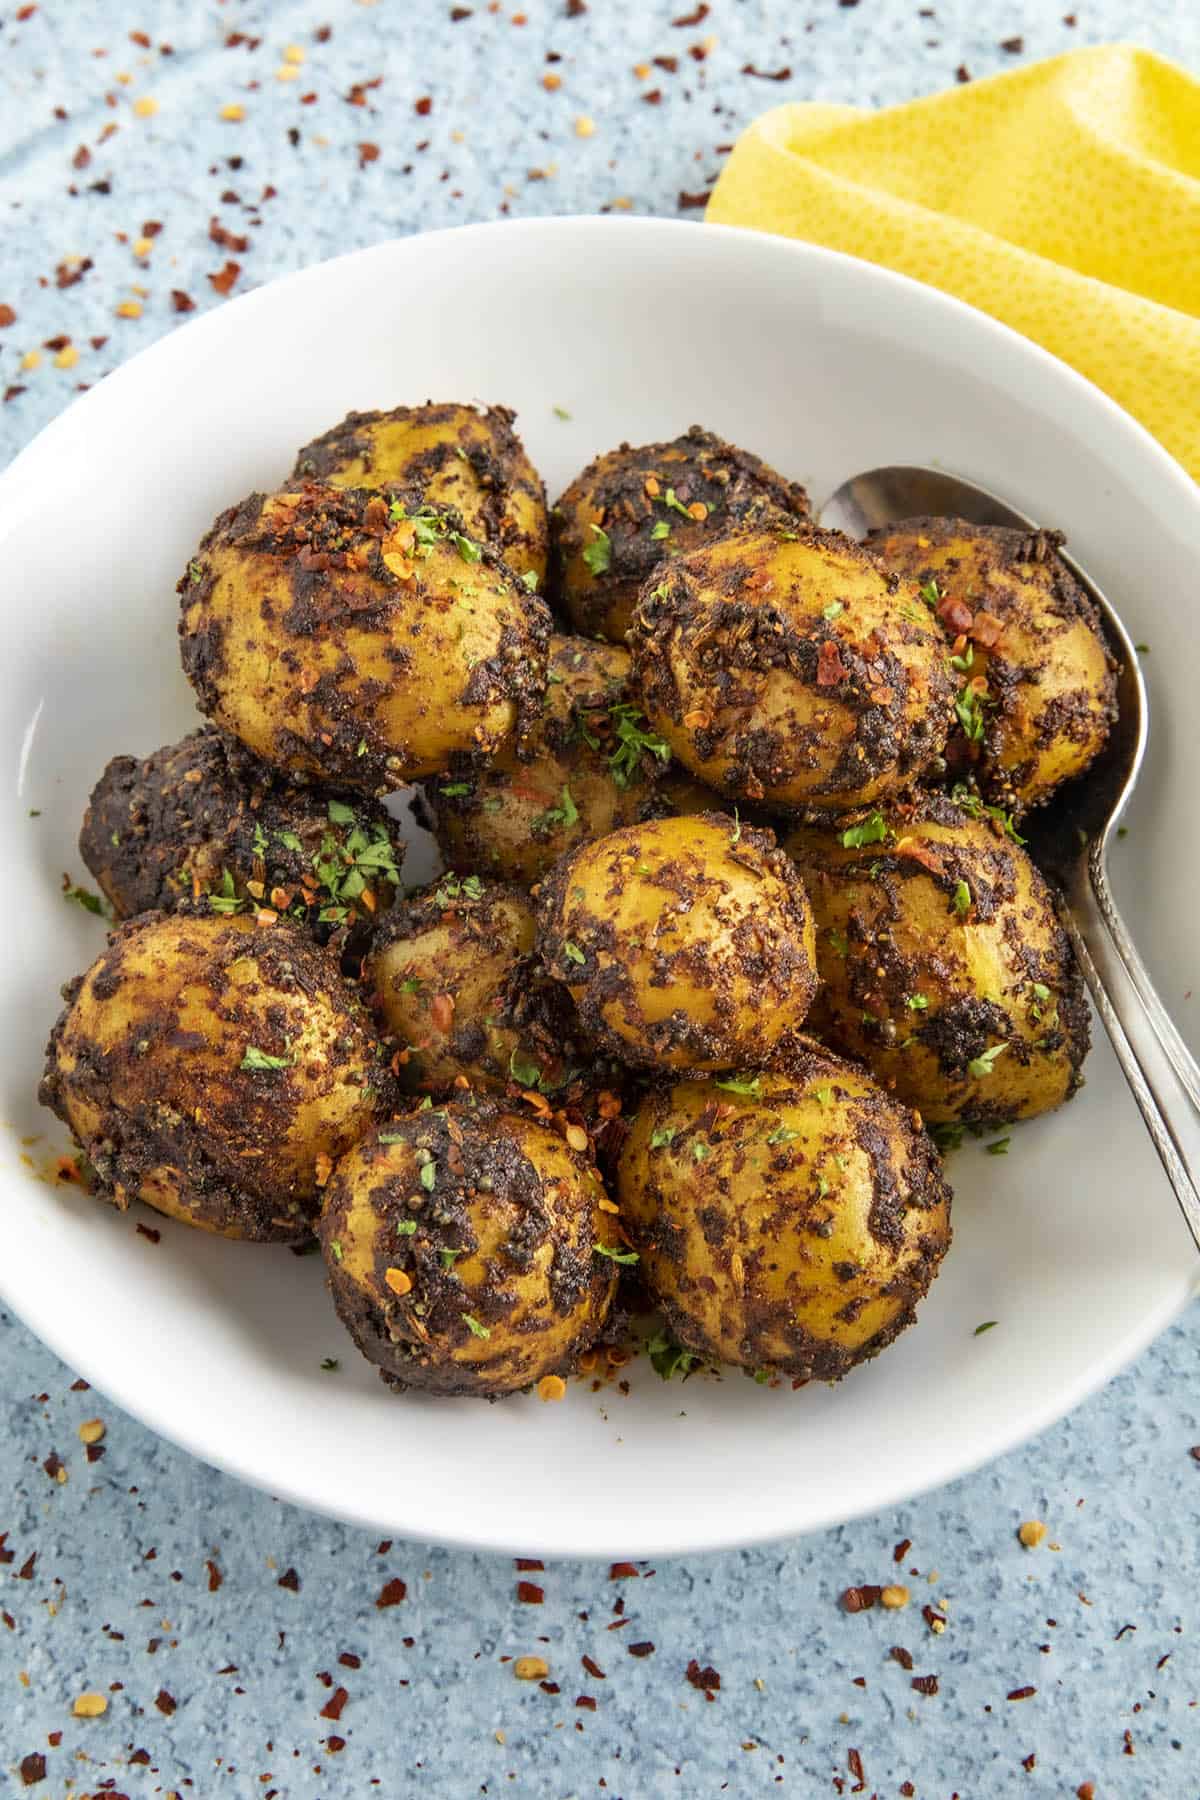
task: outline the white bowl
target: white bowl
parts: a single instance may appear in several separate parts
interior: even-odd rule
[[[1193,1250],[1106,1043],[1095,1046],[1084,1092],[1063,1114],[1016,1129],[1004,1158],[971,1142],[953,1158],[955,1244],[914,1330],[839,1387],[768,1391],[739,1376],[663,1384],[639,1358],[626,1395],[573,1384],[563,1405],[521,1397],[493,1406],[390,1395],[341,1332],[315,1260],[213,1240],[146,1213],[162,1241],[74,1189],[37,1179],[66,1142],[34,1095],[59,986],[99,952],[101,924],[58,896],[62,871],[81,877],[75,837],[90,785],[110,754],[152,751],[196,722],[177,653],[175,579],[216,511],[287,473],[295,448],[350,409],[472,396],[508,403],[553,495],[596,451],[705,424],[808,483],[818,502],[850,471],[889,462],[941,462],[1059,527],[1151,651],[1154,739],[1118,881],[1131,924],[1185,1032],[1200,959],[1195,938],[1197,749],[1193,657],[1170,650],[1194,590],[1200,497],[1185,475],[1133,421],[1071,371],[979,313],[867,264],[763,235],[653,221],[566,219],[479,226],[381,245],[282,279],[188,325],[125,365],[60,417],[0,480],[0,551],[9,635],[0,675],[8,910],[0,985],[8,1026],[0,1060],[8,1132],[0,1140],[3,1223],[0,1294],[52,1348],[121,1406],[203,1458],[295,1501],[398,1535],[555,1554],[661,1554],[748,1543],[848,1519],[949,1479],[1038,1431],[1111,1375],[1181,1310],[1196,1282]],[[428,845],[410,851],[410,879],[432,871]]]

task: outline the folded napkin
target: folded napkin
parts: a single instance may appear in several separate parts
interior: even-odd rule
[[[751,126],[737,144],[708,204],[707,220],[798,236],[892,268],[963,299],[1028,336],[1087,376],[1138,419],[1200,480],[1200,83],[1172,63],[1133,46],[1087,48],[876,113],[822,104],[790,104],[774,109]]]

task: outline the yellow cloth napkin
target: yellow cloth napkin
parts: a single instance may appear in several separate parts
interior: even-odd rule
[[[741,137],[708,203],[707,220],[797,236],[889,267],[948,292],[1009,324],[1085,374],[1144,424],[1199,479],[1200,475],[1200,81],[1148,51],[1121,45],[1083,49],[877,113],[819,104],[785,104],[756,121]]]

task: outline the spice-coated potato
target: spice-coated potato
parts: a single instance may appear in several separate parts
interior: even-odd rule
[[[808,498],[802,485],[787,481],[766,464],[696,425],[674,441],[634,447],[626,444],[595,459],[562,494],[552,514],[555,591],[578,631],[622,642],[631,620],[641,586],[664,559],[694,549],[715,533],[725,533],[752,509],[765,504],[801,518],[808,516]]]
[[[429,402],[425,405],[351,414],[299,451],[293,477],[297,479],[315,479],[331,486],[413,490],[431,506],[456,508],[469,535],[492,544],[519,577],[531,572],[541,587],[547,574],[548,526],[544,488],[513,427],[515,413],[503,406],[480,408],[461,404]]]
[[[370,1135],[338,1165],[328,1189],[319,1232],[337,1310],[362,1353],[393,1383],[450,1395],[501,1396],[553,1374],[565,1375],[603,1327],[616,1287],[616,1266],[598,1245],[624,1255],[596,1168],[587,1156],[573,1151],[555,1131],[470,1093],[443,1107],[415,1111]]]
[[[647,728],[628,691],[628,652],[584,637],[551,635],[545,708],[519,756],[511,743],[486,763],[467,757],[425,787],[435,818],[435,834],[446,861],[453,868],[497,877],[529,886],[540,880],[558,857],[574,846],[668,808],[657,790],[670,758],[667,746]]]
[[[444,767],[456,750],[496,751],[542,696],[549,614],[488,547],[465,535],[456,514],[409,506],[382,494],[307,485],[297,490],[250,498],[219,516],[180,582],[182,658],[204,712],[270,763],[289,772],[380,793]]]
[[[138,1198],[171,1217],[227,1237],[287,1241],[307,1236],[316,1210],[322,1173],[366,1131],[377,1114],[380,1052],[365,1013],[331,958],[290,922],[262,929],[246,918],[147,914],[117,929],[94,965],[65,991],[68,1003],[52,1032],[40,1097],[69,1126],[96,1173],[99,1190],[121,1208]]]
[[[775,848],[773,837],[716,813],[649,821],[583,846],[557,863],[541,888],[538,916],[538,949],[546,967],[572,994],[585,1032],[632,1066],[719,1069],[763,1058],[804,1020],[816,986],[812,917],[803,886],[791,860]]]
[[[1089,1040],[1088,1013],[1080,976],[1045,881],[1003,821],[962,790],[971,817],[939,795],[902,808],[846,820],[830,831],[799,827],[785,841],[802,870],[817,921],[817,958],[823,983],[809,1025],[844,1051],[862,1059],[887,1088],[934,1123],[964,1120],[996,1125],[1056,1108],[1076,1091]]]
[[[375,802],[365,796],[291,784],[212,726],[205,726],[146,758],[113,757],[93,790],[80,835],[80,854],[120,919],[204,899],[216,914],[230,914],[264,908],[281,912],[325,935],[337,927],[362,923],[389,907],[397,891],[404,844],[394,820]]]
[[[959,698],[947,756],[957,773],[972,769],[987,799],[1019,812],[1046,799],[1063,781],[1083,771],[1101,750],[1115,717],[1115,674],[1093,602],[1056,553],[1062,534],[977,526],[953,519],[915,518],[870,535],[867,543],[887,567],[921,583],[955,643]]]
[[[885,574],[870,555],[842,534],[773,522],[719,539],[661,568],[658,581],[645,585],[630,633],[634,685],[650,723],[695,777],[729,797],[786,809],[844,810],[910,783],[940,756],[949,726],[954,688],[946,663],[946,641],[913,584]]]
[[[786,1072],[686,1081],[653,1091],[642,1103],[620,1160],[619,1191],[622,1223],[640,1254],[640,1273],[682,1345],[704,1357],[796,1377],[835,1380],[885,1347],[911,1322],[949,1244],[950,1194],[932,1143],[862,1070],[810,1045],[798,1048]]]

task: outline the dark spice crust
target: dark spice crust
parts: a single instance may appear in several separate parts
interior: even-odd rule
[[[1015,812],[1046,802],[1056,788],[1039,788],[1030,799],[1024,791],[1037,772],[1038,756],[1055,743],[1076,747],[1071,774],[1081,773],[1101,750],[1117,717],[1116,664],[1107,650],[1100,614],[1092,599],[1057,553],[1066,540],[1062,531],[974,525],[958,519],[918,516],[868,533],[865,541],[887,564],[923,584],[937,579],[941,593],[1037,639],[1037,662],[1006,657],[1003,633],[997,646],[988,649],[977,637],[978,623],[964,624],[964,636],[974,641],[975,669],[986,668],[988,691],[982,740],[971,741],[957,724],[947,744],[947,763],[957,776],[971,770],[989,799]],[[1042,675],[1057,643],[1081,624],[1087,628],[1105,651],[1105,670],[1098,689],[1083,683],[1052,696],[1037,714],[1024,759],[1003,768],[997,760],[1020,723],[1018,705],[1023,689]],[[929,556],[965,539],[976,547],[976,556]],[[1006,574],[1026,590],[1019,595],[990,577]]]
[[[381,733],[373,708],[410,678],[413,638],[449,605],[449,597],[423,579],[421,556],[412,558],[412,575],[403,579],[384,559],[396,528],[385,496],[367,489],[339,489],[308,482],[275,497],[256,493],[219,515],[179,581],[181,659],[202,711],[226,724],[224,698],[233,680],[227,627],[208,607],[218,580],[213,556],[246,564],[246,576],[275,584],[291,598],[282,614],[273,595],[261,595],[252,634],[262,634],[305,704],[314,728],[302,736],[280,721],[266,759],[288,770],[384,795],[419,773]],[[479,543],[476,581],[493,576],[502,621],[496,653],[468,668],[444,667],[437,691],[413,693],[414,720],[437,716],[442,703],[482,709],[510,700],[516,711],[518,740],[532,727],[540,713],[550,622],[548,607],[515,578],[492,545]],[[386,685],[356,668],[355,653],[369,645],[381,651],[395,673]],[[450,507],[434,509],[448,536],[466,534],[462,517]],[[340,652],[334,670],[313,671],[310,645]],[[400,501],[414,511],[420,497],[410,494]]]
[[[714,533],[723,534],[743,521],[751,510],[766,504],[796,518],[808,519],[810,509],[805,487],[780,475],[764,461],[695,424],[674,440],[634,447],[626,443],[592,461],[562,494],[551,515],[552,565],[551,592],[559,598],[581,632],[621,639],[643,584],[668,557],[693,550]],[[609,569],[595,577],[580,565],[583,551],[596,540],[589,523],[596,515],[612,546]],[[707,516],[701,520],[686,518],[664,501],[669,486],[682,506],[703,504]],[[655,539],[652,534],[656,524],[670,526],[670,537]],[[647,477],[658,478],[660,493],[647,493]]]
[[[722,1344],[736,1343],[739,1364],[804,1380],[837,1381],[859,1364],[876,1356],[911,1324],[949,1246],[952,1195],[938,1151],[908,1110],[894,1103],[860,1071],[812,1041],[797,1037],[774,1064],[761,1101],[744,1101],[713,1086],[711,1098],[677,1134],[668,1149],[644,1157],[645,1197],[634,1223],[630,1207],[624,1210],[631,1237],[642,1253],[641,1272],[678,1342],[706,1359],[722,1360]],[[830,1091],[821,1167],[837,1168],[836,1158],[857,1149],[869,1158],[873,1188],[866,1233],[882,1251],[905,1258],[881,1293],[899,1303],[894,1318],[856,1350],[815,1334],[795,1318],[813,1276],[800,1276],[796,1297],[778,1300],[764,1294],[756,1281],[787,1231],[826,1238],[838,1205],[836,1176],[823,1193],[816,1173],[804,1189],[795,1178],[795,1152],[786,1140],[778,1145],[761,1188],[777,1205],[756,1220],[758,1247],[748,1250],[738,1228],[747,1175],[742,1142],[762,1133],[762,1113],[774,1116],[810,1097],[814,1083]],[[673,1107],[676,1084],[658,1083],[647,1096],[637,1128],[654,1130],[679,1115]],[[857,1264],[837,1264],[831,1272],[845,1298],[837,1315],[851,1322],[863,1308],[855,1289]],[[718,1336],[713,1339],[700,1318],[719,1284],[739,1297],[722,1311]],[[652,1278],[656,1257],[670,1267],[665,1290]],[[663,1185],[653,1177],[656,1164],[677,1177]],[[704,1242],[703,1268],[696,1268],[697,1232]],[[787,1354],[765,1354],[765,1347],[783,1341]],[[678,1178],[677,1162],[687,1170],[686,1184]],[[697,1162],[696,1144],[710,1153]]]
[[[827,807],[893,773],[897,785],[915,780],[939,760],[949,726],[955,686],[944,664],[944,637],[934,622],[898,603],[886,636],[877,629],[861,642],[848,637],[795,581],[790,591],[777,588],[769,570],[780,529],[747,530],[738,559],[717,561],[703,549],[659,571],[657,583],[644,585],[629,633],[633,683],[650,715],[688,730],[699,759],[721,758],[723,769],[702,773],[731,798],[760,801],[801,772],[821,772],[807,787],[807,805]],[[794,711],[772,721],[751,714],[734,730],[728,717],[755,704],[755,678],[775,672],[791,678],[848,717],[852,727],[833,758],[827,729]],[[875,572],[897,592],[898,580],[887,577],[876,559],[842,533],[784,523],[784,539],[835,552],[850,565]],[[909,672],[896,650],[901,645],[924,651],[929,691],[915,712]],[[680,667],[695,672],[685,700],[677,677]]]
[[[573,1152],[561,1138],[473,1093],[447,1105],[398,1116],[371,1138],[334,1172],[318,1230],[336,1309],[357,1345],[390,1385],[441,1394],[494,1398],[526,1387],[546,1373],[568,1374],[603,1327],[616,1287],[616,1265],[595,1253],[596,1242],[610,1242],[603,1214],[594,1211],[600,1181],[588,1156]],[[340,1250],[352,1210],[366,1205],[377,1219],[368,1279],[351,1270]],[[479,1248],[486,1242],[484,1280],[466,1287],[453,1266]],[[452,1353],[478,1343],[467,1317],[487,1334],[488,1351],[477,1361],[457,1361]],[[387,1270],[401,1270],[411,1283],[410,1292],[397,1296],[386,1280]],[[538,1270],[534,1259],[548,1240],[554,1247],[548,1269]],[[419,1181],[419,1163],[432,1159],[434,1186]]]
[[[232,922],[147,913],[115,929],[93,967],[63,988],[65,1005],[51,1032],[38,1098],[71,1129],[94,1172],[93,1190],[122,1210],[142,1193],[147,1172],[164,1167],[177,1171],[180,1204],[189,1221],[217,1233],[262,1241],[295,1241],[308,1237],[319,1202],[316,1161],[318,1151],[336,1159],[395,1097],[360,1001],[327,956],[298,928],[282,923],[249,935]],[[231,1037],[273,1055],[284,1055],[315,1007],[333,1053],[324,1067],[302,1063],[262,1072],[202,1062],[209,1041],[184,1024],[185,990],[203,980],[208,1014]],[[361,1090],[361,1098],[331,1131],[317,1125],[309,1156],[283,1151],[297,1112],[329,1098],[342,1086]],[[163,955],[180,969],[180,987],[165,979],[157,995],[129,959],[166,925],[173,935]],[[126,1035],[107,1049],[88,1035],[88,1013],[118,1005],[128,1013]],[[75,1132],[75,1106],[96,1111],[100,1127],[82,1139]],[[251,956],[261,979],[231,979],[231,968]]]
[[[925,793],[888,808],[889,840],[846,852],[837,833],[801,830],[790,844],[821,914],[824,885],[869,881],[870,904],[853,908],[847,921],[844,953],[818,932],[818,962],[825,970],[839,956],[847,985],[846,1003],[835,1000],[831,980],[824,983],[809,1020],[813,1030],[850,1055],[861,1057],[905,1098],[937,1117],[950,1116],[983,1126],[1001,1126],[1039,1110],[1025,1093],[1009,1093],[1010,1070],[1067,1065],[1066,1101],[1078,1090],[1090,1044],[1090,1019],[1084,984],[1050,889],[1036,867],[996,820],[970,818],[942,794]],[[960,883],[966,883],[973,923],[1000,923],[1005,984],[1022,990],[1021,1003],[979,991],[979,962],[968,963],[958,943],[962,921],[954,903]],[[935,1105],[895,1076],[890,1058],[903,1049],[903,1039],[911,1039],[931,1052],[945,1084]],[[912,892],[930,884],[945,898],[945,923],[939,937],[926,932],[916,952],[897,941],[896,931],[926,917],[926,907]],[[994,1093],[968,1079],[968,1065],[1000,1040],[1008,1063],[992,1077]],[[912,833],[926,822],[958,832],[958,842],[939,841],[933,856]],[[1034,983],[1052,990],[1055,1006],[1048,1016],[1033,995]],[[908,1005],[912,995],[934,996],[935,1004],[921,1012]],[[1033,893],[1030,904],[1021,900],[1019,876]]]
[[[733,1066],[746,1059],[749,1045],[770,1040],[768,1018],[787,999],[802,1018],[816,991],[816,971],[806,948],[812,918],[804,886],[792,860],[776,847],[774,836],[719,813],[699,813],[688,818],[688,825],[716,827],[725,842],[725,856],[753,879],[773,888],[754,914],[743,908],[736,922],[728,918],[731,885],[715,861],[704,865],[703,886],[683,856],[664,857],[653,822],[625,829],[564,856],[553,867],[538,892],[538,951],[547,970],[572,990],[582,1028],[589,1039],[631,1067],[654,1069],[683,1052],[687,1065]],[[615,904],[638,883],[669,894],[685,914],[699,905],[713,919],[711,940],[670,950],[649,943],[624,941],[614,919]],[[644,991],[679,983],[713,996],[714,1022],[706,1025],[681,1007],[664,1020],[647,1020],[642,999]],[[636,1044],[612,1030],[604,1011],[616,1002],[639,1035]]]
[[[548,554],[548,526],[544,488],[514,427],[516,411],[502,405],[479,407],[429,401],[420,406],[348,413],[344,419],[299,450],[292,479],[330,481],[349,464],[361,461],[365,467],[359,485],[384,489],[409,488],[438,502],[460,492],[460,511],[470,499],[471,523],[514,567],[544,570]],[[394,464],[377,444],[377,428],[384,424],[443,434],[438,441]],[[464,470],[469,470],[477,493],[467,495]],[[518,496],[525,504],[513,510]]]
[[[292,784],[219,729],[208,724],[143,759],[124,755],[111,758],[92,792],[79,837],[80,855],[121,921],[146,911],[171,910],[218,890],[227,871],[241,906],[272,906],[286,895],[282,909],[308,926],[321,942],[328,939],[338,923],[353,925],[373,915],[358,897],[345,902],[346,920],[322,922],[319,915],[333,897],[319,885],[314,866],[329,839],[341,854],[352,825],[330,816],[330,803],[352,810],[356,822],[374,837],[384,832],[397,868],[406,848],[395,823],[381,805],[358,793]],[[377,911],[388,907],[397,890],[383,873],[371,876]],[[316,890],[315,903],[307,905],[304,894]]]

